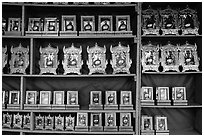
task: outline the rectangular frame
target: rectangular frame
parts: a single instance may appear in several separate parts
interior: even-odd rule
[[[119,20],[125,20],[128,21],[126,23],[127,26],[126,26],[127,27],[127,30],[125,30],[125,31],[131,31],[131,29],[130,29],[130,15],[122,15],[122,16],[116,16],[116,31],[121,31],[121,30],[119,30]],[[122,31],[124,31],[122,30]]]
[[[64,96],[64,91],[55,91],[53,92],[54,93],[54,100],[53,103],[54,105],[64,105],[64,97],[66,97]],[[60,100],[58,100],[61,97],[61,99]],[[60,101],[61,103],[59,103]],[[60,94],[58,95],[58,94]],[[59,95],[61,95],[59,96]],[[57,95],[58,95],[58,96]]]
[[[153,100],[153,87],[142,87],[141,90],[141,100]],[[147,89],[149,91],[144,91]],[[148,97],[145,96],[148,95]]]
[[[155,116],[155,124],[156,122],[155,127],[156,125],[155,130],[162,130],[160,131],[168,130],[167,123],[167,117],[163,116]],[[163,125],[164,123],[164,127],[163,128],[159,127],[159,123],[161,119],[162,120],[164,121]]]
[[[121,102],[120,100],[121,105],[132,105],[132,92],[130,91],[121,91]],[[130,98],[126,100],[128,100],[128,102],[124,102],[124,98],[123,98],[125,94],[127,95],[128,94],[127,98]]]
[[[102,105],[102,92],[100,91],[91,91],[90,94],[90,104],[93,105]],[[93,101],[94,99],[94,95],[92,94],[98,94],[98,103],[94,103]]]
[[[15,31],[20,32],[21,30],[21,18],[8,18],[8,31],[12,32]],[[18,29],[16,30],[11,29],[15,26],[13,24],[16,20],[18,23],[18,27],[17,25]]]
[[[40,91],[40,105],[50,105],[51,97],[51,91]],[[48,99],[47,103],[43,103],[42,101],[42,97],[43,93],[46,94],[44,93],[48,94],[47,97],[47,101]]]
[[[77,113],[77,126],[82,127],[87,127],[88,125],[88,114],[86,113]],[[81,116],[84,120],[82,121],[85,123],[81,123]]]
[[[24,104],[37,104],[37,91],[26,91],[26,103]],[[31,94],[31,98],[30,99],[34,100],[33,101],[32,103],[28,103],[29,99],[29,93]]]
[[[93,16],[81,16],[81,31],[86,32],[94,32],[95,30],[95,17]],[[90,31],[88,31],[84,30],[85,24],[84,23],[84,19],[86,19],[87,17],[87,20],[91,20],[92,21],[92,25],[90,26],[92,26],[92,30]]]
[[[78,105],[78,91],[67,91],[67,105]],[[72,101],[72,98],[73,96],[71,95],[74,95],[75,101],[74,102],[76,103],[73,104],[69,101]],[[74,100],[74,99],[73,98],[73,100]],[[72,96],[72,97],[71,97],[71,96]]]
[[[50,32],[59,31],[59,24],[56,17],[52,17],[54,18],[45,18],[44,21],[44,31],[46,32]],[[48,29],[49,25],[47,24],[51,21],[52,22],[56,22],[54,24],[55,30],[51,30],[51,31]]]
[[[1,113],[3,114],[2,127],[9,128],[11,128],[12,120],[12,114],[9,114],[8,111],[5,115],[5,113]],[[8,120],[9,117],[9,122]],[[7,122],[6,120],[7,118]]]
[[[186,100],[186,87],[172,87],[172,100]],[[177,97],[178,93],[177,95],[177,90],[181,89],[180,90],[182,89],[183,90],[182,94],[183,92],[183,99],[178,99]]]
[[[70,113],[69,116],[65,116],[65,130],[68,131],[74,131],[75,123],[75,117],[72,117]]]
[[[105,97],[105,99],[106,103],[104,104],[109,105],[117,105],[117,92],[115,91],[106,91],[105,94],[106,99]],[[109,100],[111,97],[113,102],[110,102]],[[109,97],[110,97],[110,98],[109,99]]]
[[[20,91],[10,91],[9,94],[9,104],[20,104]],[[17,100],[16,98],[14,99],[12,98],[12,94],[17,94]],[[12,101],[16,100],[18,101],[14,101],[18,103],[15,103]]]
[[[99,15],[98,18],[98,31],[103,31],[101,32],[107,31],[109,32],[113,31],[113,23],[112,16],[103,15]],[[100,24],[104,21],[105,21],[105,19],[109,20],[109,24],[106,24],[109,26],[109,30],[102,30],[102,24]],[[103,19],[104,17],[104,20]]]
[[[153,117],[151,116],[146,116],[144,114],[141,118],[142,122],[141,120],[141,129],[143,132],[147,130],[153,130]],[[149,124],[149,128],[145,128],[145,121],[147,121],[148,119],[150,123]]]
[[[70,31],[71,32],[76,31],[76,15],[62,15],[61,21],[62,31]],[[73,28],[73,30],[66,30],[65,27],[66,27],[65,22],[67,20],[71,22],[72,22]]]
[[[44,129],[44,125],[45,121],[44,122],[45,116],[41,116],[39,113],[39,116],[35,116],[35,129],[39,130],[43,130]],[[38,124],[38,120],[41,120],[41,124]]]
[[[156,99],[159,100],[169,100],[169,87],[157,87],[156,94]],[[161,89],[166,89],[166,92],[161,91]],[[163,94],[164,94],[164,95],[163,96]]]
[[[29,32],[38,32],[38,33],[42,31],[42,27],[41,18],[29,18],[28,31]],[[33,30],[33,28],[35,24],[33,23],[38,22],[39,24],[38,28],[39,26],[39,30]]]
[[[23,118],[22,120],[23,116],[18,113],[17,114],[13,114],[13,128],[21,129],[22,127],[22,122]]]
[[[55,116],[55,130],[62,130],[60,131],[64,130],[64,116],[61,116],[59,113],[59,116]]]

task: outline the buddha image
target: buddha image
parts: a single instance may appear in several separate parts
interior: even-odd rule
[[[99,126],[99,115],[93,115],[93,126]]]
[[[122,67],[126,67],[126,55],[124,51],[120,51],[115,54],[116,62],[116,66],[121,68]]]
[[[87,20],[89,21],[84,21],[84,31],[92,31],[93,29],[93,21]]]
[[[178,90],[177,88],[176,95],[176,99],[179,100],[183,100],[184,98],[184,89],[183,88],[179,88]]]
[[[97,52],[96,50],[93,54],[92,52],[92,57],[93,67],[99,67],[100,66],[102,62],[101,61],[101,56],[102,56],[101,52],[97,50]]]
[[[149,118],[145,118],[147,119],[144,119],[144,130],[151,130],[151,123]]]
[[[24,62],[25,56],[23,52],[19,51],[15,53],[16,59],[15,57],[14,64],[15,69],[16,68],[23,67],[24,66]]]
[[[174,51],[166,51],[166,63],[164,64],[169,65],[175,65],[175,60]]]
[[[109,115],[107,119],[108,126],[114,126],[114,117],[111,115]]]
[[[154,53],[151,49],[150,51],[145,51],[145,64],[148,65],[155,65],[155,60]]]
[[[73,66],[77,67],[78,58],[78,54],[73,52],[71,53],[70,53],[66,56],[68,56],[68,62],[67,66],[70,67],[75,67]]]
[[[32,31],[39,31],[39,27],[40,25],[39,21],[34,21],[32,29]]]
[[[155,24],[156,26],[155,21],[156,23],[154,15],[151,15],[150,18],[149,17],[146,21],[146,28],[148,29],[153,28],[151,29],[155,28]]]
[[[56,27],[55,29],[55,21],[49,21],[48,26],[48,31],[55,31]]]
[[[99,94],[97,93],[93,93],[93,99],[92,97],[93,100],[94,105],[95,104],[99,104]]]
[[[41,104],[49,104],[49,94],[47,93],[42,93],[41,96],[42,101]]]
[[[74,93],[69,93],[69,97],[70,105],[75,105],[76,103],[76,94]]]
[[[121,20],[119,20],[118,23],[118,31],[127,31],[127,20],[125,19]]]
[[[45,68],[51,67],[51,69],[54,65],[54,53],[50,52],[49,53],[45,53],[44,56],[44,64]]]
[[[18,104],[18,94],[16,93],[12,93],[11,96],[11,104]]]
[[[104,31],[110,31],[110,20],[107,19],[101,22],[101,30]]]
[[[130,126],[129,123],[129,115],[124,115],[122,118],[122,126]]]
[[[187,15],[184,15],[185,19],[184,22],[184,26],[186,29],[189,28],[194,28],[194,21],[192,15],[188,13]]]
[[[158,119],[158,130],[165,130],[165,120],[163,119]]]
[[[28,99],[27,105],[28,104],[35,104],[35,94],[33,93],[28,93],[27,97]]]
[[[165,88],[161,88],[160,91],[160,99],[163,100],[167,100],[167,89]]]
[[[151,94],[150,89],[146,88],[145,88],[143,92],[144,94],[144,100],[151,100]]]
[[[86,126],[86,119],[85,115],[79,115],[79,125],[82,126]]]
[[[123,93],[123,101],[124,105],[130,104],[130,97],[129,93],[125,93],[124,95]]]
[[[65,23],[65,31],[74,31],[74,26],[73,23],[74,25],[73,21],[66,20]]]
[[[174,29],[175,25],[174,27],[174,19],[173,15],[165,15],[165,22],[164,20],[165,24],[165,29]]]
[[[113,104],[114,102],[114,100],[115,94],[109,94],[108,99],[108,104]]]
[[[191,50],[186,50],[184,54],[184,61],[185,65],[195,65],[194,56],[193,55],[193,51]]]
[[[19,27],[19,22],[18,21],[14,21],[13,24],[13,28],[12,26],[10,31],[18,31]]]

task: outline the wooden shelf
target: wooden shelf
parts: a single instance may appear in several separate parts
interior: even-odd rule
[[[143,38],[183,38],[196,37],[202,37],[202,35],[146,35],[144,36],[140,36]]]
[[[144,72],[141,74],[149,74],[162,75],[170,75],[168,74],[180,75],[193,74],[202,74],[202,71],[197,71],[199,72]]]
[[[155,106],[151,105],[153,106],[140,106],[143,108],[176,108],[174,109],[179,108],[177,109],[184,108],[202,108],[202,105],[193,105],[179,106],[161,106],[153,105]]]
[[[133,132],[118,132],[120,131],[116,132],[104,132],[106,131],[102,132],[89,132],[91,131],[84,132],[68,131],[58,131],[52,130],[54,131],[44,130],[28,130],[24,129],[26,130],[20,129],[9,129],[3,128],[2,131],[13,132],[19,132],[30,133],[43,134],[47,133],[47,134],[51,133],[58,134],[130,134],[128,135],[132,134],[136,134]]]

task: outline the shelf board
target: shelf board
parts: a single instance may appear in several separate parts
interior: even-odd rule
[[[87,39],[92,38],[90,39],[97,38],[136,38],[136,36],[134,35],[102,35],[88,36],[89,35],[83,36],[4,36],[6,35],[2,36],[2,38],[32,38],[36,39],[34,38],[47,39],[45,38],[54,39]]]
[[[202,35],[147,35],[143,36],[143,35],[140,37],[145,38],[183,38],[196,37],[202,37]]]
[[[160,74],[164,75],[175,74],[175,75],[182,74],[180,75],[187,74],[202,74],[202,71],[199,71],[195,72],[144,72],[141,74],[155,74],[160,75]]]
[[[150,106],[140,106],[143,108],[202,108],[202,105],[200,105],[196,104],[198,105],[193,104],[195,105],[191,104],[193,105],[179,106],[158,106],[156,105],[152,106],[154,105]]]
[[[4,74],[1,76],[6,77],[39,77],[39,78],[43,77],[47,78],[45,77],[51,77],[66,78],[71,78],[75,77],[80,78],[87,78],[91,77],[89,78],[96,77],[133,77],[137,75],[135,74],[101,74],[85,75],[86,74],[80,75],[31,75],[15,74]]]
[[[45,109],[41,110],[43,109],[39,109],[33,110],[35,109],[29,110],[24,110],[8,109],[2,109],[3,112],[43,112],[47,113],[45,112],[52,113],[97,113],[99,112],[104,113],[113,112],[113,111],[117,113],[125,112],[129,112],[133,113],[137,112],[134,110],[69,110],[65,109],[63,110],[59,110],[47,109],[47,110]]]
[[[54,131],[44,130],[31,130],[15,129],[9,129],[3,128],[2,131],[13,132],[17,132],[32,133],[38,133],[42,134],[47,133],[64,134],[135,134],[135,132],[118,132],[120,131],[116,132],[91,132],[89,131],[85,132],[69,131],[58,131],[52,130]]]

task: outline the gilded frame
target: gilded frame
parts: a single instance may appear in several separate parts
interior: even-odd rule
[[[9,92],[9,104],[20,104],[20,91],[11,91]],[[14,98],[13,98],[13,94],[16,94],[16,96],[14,96]],[[15,101],[16,103],[12,102]],[[16,98],[17,97],[17,98]]]
[[[37,104],[37,91],[26,91],[26,104]],[[31,101],[31,103],[28,103],[30,98],[31,99],[33,100],[33,102]],[[29,98],[29,93],[31,97],[32,95],[32,97]]]
[[[169,87],[157,87],[156,90],[156,99],[159,100],[169,100]]]
[[[81,127],[85,127],[88,126],[88,114],[86,113],[77,113],[77,126]]]
[[[142,120],[141,125],[141,130],[153,130],[153,117],[151,116],[142,115],[141,120]],[[148,125],[146,125],[147,122]],[[147,126],[149,127],[146,127]]]
[[[40,91],[40,103],[41,105],[50,105],[50,102],[51,102],[51,91]],[[47,96],[47,99],[45,100],[47,103],[44,103],[44,101],[43,101],[43,96]],[[44,95],[43,95],[44,94]],[[47,100],[47,101],[46,100]]]
[[[54,99],[53,104],[58,105],[64,105],[64,99],[65,95],[64,97],[64,91],[56,91],[52,92],[54,93]],[[61,99],[61,100],[58,99],[62,98]],[[60,103],[59,104],[59,102],[60,102]]]
[[[153,87],[142,87],[141,90],[141,100],[153,100]]]

